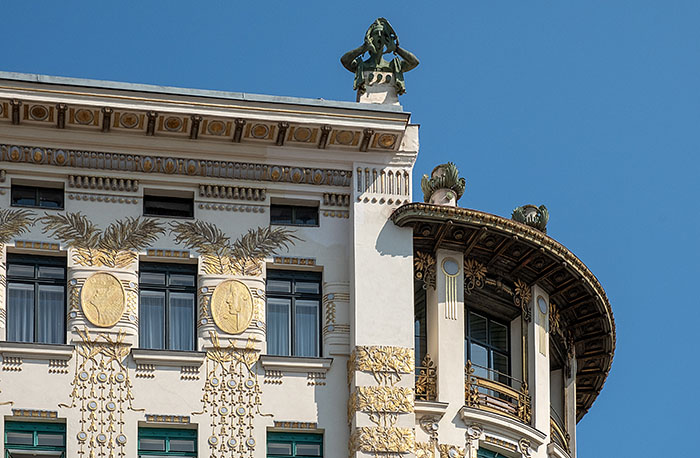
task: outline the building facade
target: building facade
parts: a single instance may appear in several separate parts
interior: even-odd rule
[[[573,457],[576,452],[575,423],[587,412],[602,387],[611,364],[615,338],[611,308],[601,286],[587,267],[562,245],[546,235],[546,208],[518,207],[510,219],[456,206],[465,186],[453,164],[444,164],[423,180],[424,203],[414,202],[412,168],[419,150],[418,129],[397,101],[404,88],[403,73],[418,65],[416,57],[399,47],[389,23],[378,19],[369,29],[363,46],[343,56],[343,65],[355,73],[358,103],[262,96],[5,73],[0,74],[0,240],[2,246],[0,328],[0,422],[3,456],[129,457],[150,456],[249,457],[324,457],[415,456],[420,458]],[[390,62],[380,60],[388,51],[398,55]]]

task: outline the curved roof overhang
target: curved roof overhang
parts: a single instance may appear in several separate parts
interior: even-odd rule
[[[542,287],[549,295],[552,302],[556,304],[562,326],[573,343],[577,362],[576,381],[577,420],[581,419],[590,408],[603,387],[612,363],[616,340],[613,313],[605,291],[595,276],[571,251],[544,233],[519,222],[476,210],[423,203],[410,203],[397,208],[391,216],[391,220],[400,227],[413,227],[414,249],[433,252],[439,248],[465,252],[465,258],[474,259],[488,268],[489,274],[508,280],[513,283],[517,280]]]

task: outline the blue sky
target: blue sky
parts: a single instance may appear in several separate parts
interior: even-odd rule
[[[422,65],[406,75],[407,92],[401,102],[421,127],[421,149],[415,174],[428,173],[436,163],[455,161],[469,184],[460,205],[506,216],[521,203],[546,204],[550,211],[549,234],[567,246],[589,266],[607,290],[617,321],[618,343],[612,372],[599,399],[578,426],[579,458],[688,456],[698,424],[698,342],[695,334],[700,317],[700,301],[697,290],[700,224],[698,176],[700,172],[700,1],[599,0],[573,1],[472,0],[448,2],[291,2],[41,2],[1,2],[4,30],[0,53],[1,70],[156,84],[353,101],[352,75],[338,64],[342,53],[359,45],[367,27],[377,16],[386,16],[397,30],[402,46],[417,54]]]

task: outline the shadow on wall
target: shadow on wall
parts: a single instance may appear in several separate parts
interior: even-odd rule
[[[376,240],[375,247],[377,251],[383,256],[401,257],[405,258],[413,255],[413,229],[409,227],[405,228],[401,228],[395,225],[391,220],[387,220],[378,235]]]

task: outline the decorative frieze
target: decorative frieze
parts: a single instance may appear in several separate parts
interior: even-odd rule
[[[34,241],[17,240],[15,243],[15,248],[30,249],[34,250],[51,251],[59,251],[59,244],[55,243]]]
[[[345,219],[349,219],[349,211],[332,210],[328,210],[324,209],[321,214],[325,217],[331,217]]]
[[[291,256],[274,256],[272,261],[276,264],[287,265],[314,266],[317,264],[315,258],[289,257]]]
[[[356,190],[358,195],[363,194],[372,194],[388,196],[410,196],[411,189],[410,174],[407,170],[385,168],[385,169],[373,167],[358,167],[356,170]],[[402,199],[393,199],[397,201]]]
[[[246,187],[218,186],[219,185],[205,185],[203,184],[199,186],[199,196],[201,197],[240,200],[265,201],[266,197],[266,189]]]
[[[38,419],[58,419],[58,412],[56,411],[41,410],[31,409],[12,409],[12,415],[15,417],[29,418]]]
[[[409,428],[389,427],[361,427],[355,429],[350,438],[350,452],[354,453],[359,451],[367,453],[378,454],[405,454],[410,453],[414,450],[415,444],[415,435],[414,430]]]
[[[351,185],[352,171],[335,169],[316,169],[297,167],[286,165],[274,165],[226,161],[214,161],[187,159],[172,157],[71,150],[16,145],[0,144],[0,161],[6,162],[40,164],[102,170],[110,170],[126,172],[155,173],[170,175],[195,176],[244,180],[347,187]],[[115,124],[122,121],[115,120]]]
[[[293,429],[312,430],[316,430],[318,427],[316,422],[310,422],[288,421],[280,421],[274,420],[274,427],[280,429]]]
[[[71,192],[66,194],[67,198],[70,200],[83,201],[100,202],[109,203],[130,204],[134,205],[139,203],[139,198],[132,198],[121,196],[108,195],[104,194],[84,193],[79,193]]]
[[[139,188],[139,180],[121,178],[97,176],[75,175],[70,175],[68,179],[68,187],[73,188],[97,190],[107,190],[123,192],[137,192]]]
[[[414,374],[414,354],[413,349],[409,348],[390,346],[357,346],[353,351],[348,362],[349,374],[355,371],[362,371],[371,372],[378,384],[383,385],[395,385],[401,378],[402,374]]]
[[[148,414],[145,414],[146,422],[151,423],[181,424],[190,424],[190,416],[172,415]]]
[[[227,204],[219,203],[201,202],[197,204],[199,209],[219,211],[245,212],[260,213],[265,213],[266,207],[262,206],[258,206],[241,204]]]
[[[325,193],[323,195],[323,202],[324,206],[330,206],[349,207],[350,203],[350,198],[351,198],[349,194]]]
[[[9,371],[18,372],[22,370],[22,366],[23,362],[22,358],[19,356],[3,356],[2,363],[3,363],[2,368],[5,371]]]
[[[171,258],[188,259],[190,256],[190,252],[186,250],[157,249],[148,249],[146,252],[148,256],[153,257]]]

